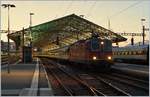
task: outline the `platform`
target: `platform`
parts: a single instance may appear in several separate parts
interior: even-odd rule
[[[115,63],[112,67],[112,69],[121,71],[122,72],[127,73],[134,76],[146,78],[149,78],[149,66],[143,65],[142,64],[140,65],[133,64],[123,63]]]
[[[1,95],[4,96],[38,96],[36,95],[43,96],[51,96],[52,94],[52,90],[50,85],[46,77],[47,76],[45,71],[42,65],[41,64],[37,64],[37,62],[33,62],[35,63],[28,64],[18,63],[19,64],[10,65],[10,72],[8,75],[7,70],[7,66],[1,68]]]

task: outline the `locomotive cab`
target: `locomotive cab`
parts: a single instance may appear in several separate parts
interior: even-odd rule
[[[92,37],[92,39],[90,41],[90,48],[89,53],[90,57],[89,55],[89,60],[92,60],[98,63],[99,64],[113,64],[112,57],[112,44],[111,40],[105,39],[100,39],[97,37]]]
[[[113,64],[112,59],[112,44],[111,40],[105,39],[101,39],[97,36],[99,35],[94,34],[90,39],[85,40],[81,40],[77,42],[70,46],[68,53],[69,51],[69,60],[70,62],[74,62],[80,64],[80,66],[84,66],[83,67],[92,69],[92,67],[95,71],[96,68],[106,70],[104,69],[109,69],[112,64]]]
[[[94,53],[95,51],[96,55],[92,57],[94,61],[95,60],[98,59],[103,59],[103,58],[107,60],[111,60],[112,58],[112,45],[111,41],[107,39],[102,39],[104,40],[97,38],[93,38],[90,43],[90,52],[93,53]],[[96,56],[97,55],[97,58]]]

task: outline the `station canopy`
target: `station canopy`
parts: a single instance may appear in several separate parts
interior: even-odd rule
[[[83,18],[83,17],[75,15],[76,14],[73,14],[60,18],[44,23],[34,26],[31,28],[27,28],[25,29],[25,33],[29,33],[31,30],[32,39],[32,43],[34,47],[41,47],[46,49],[49,50],[57,49],[63,47],[68,46],[79,40],[87,39],[91,37],[91,33],[94,32],[98,33],[101,39],[102,38],[106,38],[112,40],[113,43],[118,42],[126,41],[127,39],[113,32],[112,31],[98,25]],[[21,36],[22,30],[21,30],[14,33],[10,34],[10,38],[16,42],[18,42]]]

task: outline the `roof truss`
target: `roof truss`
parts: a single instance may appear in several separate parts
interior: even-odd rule
[[[97,32],[101,38],[107,38],[111,40],[113,41],[111,42],[119,42],[124,41],[127,39],[113,32],[98,25],[89,21],[74,14],[73,14],[65,17],[64,17],[48,22],[35,26],[32,27],[32,37],[33,42],[32,42],[34,46],[39,47],[45,47],[51,49],[57,48],[69,45],[79,40],[83,39],[87,39],[91,37],[91,33],[93,32]],[[11,36],[12,39],[15,39],[16,36],[21,36],[21,34],[22,30],[20,31],[15,32],[17,33],[12,33]],[[57,47],[56,45],[57,37],[59,37],[59,44]],[[25,33],[28,33],[30,30],[30,28],[26,28],[28,29],[25,29]]]

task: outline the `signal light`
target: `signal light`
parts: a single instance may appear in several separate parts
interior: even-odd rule
[[[98,58],[95,56],[93,56],[93,60],[96,60]]]

